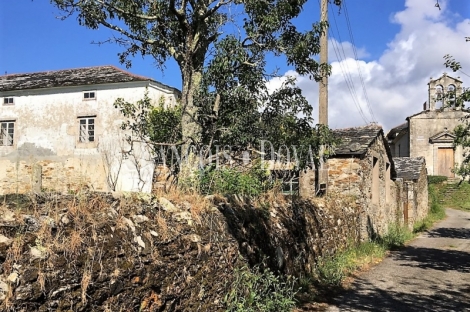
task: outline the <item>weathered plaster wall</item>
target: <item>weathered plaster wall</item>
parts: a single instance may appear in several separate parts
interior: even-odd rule
[[[155,104],[164,96],[167,105],[174,105],[176,101],[175,93],[148,82],[129,82],[81,87],[72,87],[2,92],[0,97],[14,96],[14,105],[0,105],[0,121],[14,120],[15,124],[14,137],[14,146],[0,146],[0,160],[6,165],[0,167],[0,177],[7,175],[6,170],[31,166],[36,163],[49,162],[42,172],[47,172],[51,166],[57,169],[51,170],[56,171],[63,167],[68,177],[74,180],[84,180],[89,182],[91,188],[107,190],[111,188],[107,180],[110,174],[115,176],[115,186],[117,190],[150,192],[153,173],[153,162],[150,156],[142,146],[135,145],[133,156],[126,159],[120,157],[122,149],[128,149],[120,127],[124,119],[118,109],[114,108],[114,102],[118,97],[130,102],[135,102],[143,98],[146,91]],[[79,143],[79,117],[92,116],[95,122],[95,142]],[[7,177],[0,180],[0,193],[11,189],[11,172]],[[83,91],[94,91],[97,99],[83,100]],[[60,181],[56,188],[62,188],[65,181]],[[81,166],[89,170],[76,170]],[[87,178],[82,179],[85,171]],[[18,169],[17,174],[24,172]],[[57,172],[57,176],[65,176]],[[58,162],[52,166],[51,162]],[[106,162],[105,155],[109,156]],[[19,175],[23,179],[28,179]]]
[[[439,147],[453,147],[453,143],[439,143],[431,144],[429,138],[441,132],[445,131],[446,127],[451,133],[457,125],[461,123],[461,118],[467,113],[460,110],[449,110],[445,111],[437,110],[434,111],[427,111],[415,116],[410,117],[410,157],[415,157],[424,156],[426,160],[426,164],[429,175],[438,175],[438,166],[437,151]],[[455,163],[461,163],[463,159],[461,147],[457,147],[454,152],[455,158]]]
[[[409,133],[406,133],[392,143],[390,146],[392,154],[392,157],[405,157],[410,155],[409,138]]]

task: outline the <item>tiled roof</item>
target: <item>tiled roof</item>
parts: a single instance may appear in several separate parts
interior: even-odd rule
[[[144,77],[133,74],[113,66],[98,66],[91,67],[51,71],[31,73],[16,74],[12,74],[0,76],[0,91],[8,91],[45,88],[73,86],[88,85],[125,82],[140,81],[154,81],[150,78]],[[171,87],[165,86],[172,89]]]
[[[340,138],[341,142],[336,148],[335,153],[337,155],[364,155],[369,147],[382,131],[382,127],[375,125],[369,125],[367,126],[350,128],[340,129],[333,130],[334,135],[339,138]]]
[[[394,158],[395,167],[397,178],[402,178],[406,180],[418,180],[424,163],[425,165],[425,161],[424,157],[418,157],[414,158],[406,157],[398,157]]]

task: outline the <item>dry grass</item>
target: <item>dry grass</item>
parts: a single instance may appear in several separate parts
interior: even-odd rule
[[[158,232],[161,237],[163,240],[167,240],[170,236],[168,226],[166,221],[165,218],[162,217],[160,211],[156,216],[156,221],[158,228],[159,231]]]
[[[87,289],[91,281],[91,273],[89,270],[85,269],[85,270],[82,277],[81,284],[81,295],[82,303],[85,305],[87,301],[86,294]]]
[[[82,246],[83,241],[82,238],[82,233],[78,230],[75,229],[70,233],[68,243],[68,253],[69,251],[70,255],[74,255],[78,253],[80,250]]]
[[[176,188],[172,188],[165,192],[162,190],[158,190],[153,194],[157,197],[163,197],[167,199],[175,205],[180,206],[184,209],[190,208],[188,209],[194,222],[198,224],[202,224],[202,217],[203,213],[207,211],[212,206],[210,200],[205,196],[201,195],[196,192],[190,191],[182,191]],[[165,226],[159,215],[157,218],[157,222],[161,228],[161,230],[165,230]]]

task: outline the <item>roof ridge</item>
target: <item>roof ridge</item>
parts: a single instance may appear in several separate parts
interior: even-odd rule
[[[67,71],[82,70],[96,68],[102,68],[109,67],[133,77],[141,79],[150,80],[155,81],[151,78],[134,74],[128,71],[122,69],[114,65],[110,64],[108,65],[98,65],[92,66],[76,67],[63,69],[49,70],[45,70],[29,72],[17,73],[12,73],[1,75],[0,74],[0,78],[4,77],[13,76],[23,75],[40,74],[45,73],[60,72]]]

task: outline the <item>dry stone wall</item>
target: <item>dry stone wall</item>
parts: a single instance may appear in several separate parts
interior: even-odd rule
[[[43,194],[26,197],[13,196],[14,200],[2,200],[0,219],[0,308],[14,311],[225,311],[224,297],[230,290],[236,268],[248,263],[255,264],[264,261],[276,272],[304,276],[311,271],[318,256],[332,253],[357,238],[357,212],[353,203],[339,198],[317,202],[266,198],[255,201],[239,197],[224,198],[211,196],[197,201],[183,194],[172,198],[152,197],[114,198],[105,194],[85,194],[69,195]]]

